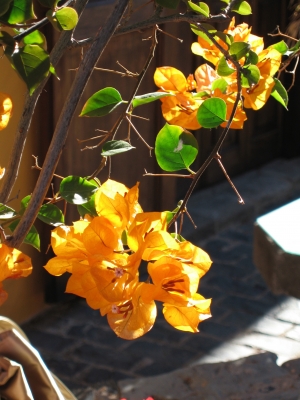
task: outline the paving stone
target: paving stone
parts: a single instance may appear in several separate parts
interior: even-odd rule
[[[227,229],[222,232],[220,232],[218,236],[227,240],[228,240],[236,242],[244,242],[250,244],[252,244],[253,238],[253,227],[252,225],[247,227],[250,227],[243,230],[244,229],[239,229],[239,227],[232,227]],[[248,230],[248,229],[249,229],[249,233]]]
[[[256,315],[250,314],[243,311],[243,309],[233,312],[229,309],[228,313],[221,319],[220,318],[219,323],[223,324],[224,326],[228,326],[235,327],[236,329],[241,331],[247,328],[257,321],[259,317]]]
[[[61,335],[57,334],[56,335],[41,331],[34,329],[26,329],[25,332],[33,346],[37,347],[40,351],[57,352],[61,353],[67,351],[70,347],[74,345],[75,341],[69,338],[62,337]]]
[[[182,367],[195,357],[195,349],[182,348],[184,346],[172,346],[164,344],[159,344],[147,341],[141,338],[141,339],[130,344],[130,346],[126,349],[127,357],[133,360],[132,366],[135,372],[143,376],[148,376],[154,373],[158,374]],[[146,366],[142,367],[138,369],[134,368],[134,363],[139,363],[140,365],[142,359],[146,359]],[[152,360],[152,364],[150,364],[149,360]]]
[[[300,324],[300,310],[290,309],[286,309],[282,310],[276,314],[276,318],[278,318],[278,319],[296,324]]]
[[[45,362],[49,369],[53,372],[61,379],[67,378],[72,379],[75,375],[82,374],[83,371],[88,368],[88,364],[81,362],[80,363],[70,359],[61,357],[58,352],[57,356],[51,355],[44,355],[43,358]]]
[[[259,297],[266,292],[266,288],[264,286],[256,285],[252,285],[247,282],[243,282],[239,280],[234,277],[230,277],[224,276],[219,275],[208,279],[207,284],[208,285],[216,288],[224,286],[227,294],[231,294],[242,297],[254,299]]]
[[[258,333],[248,333],[250,334],[242,335],[236,337],[231,341],[234,343],[250,346],[254,348],[272,352],[276,353],[278,356],[278,364],[280,365],[284,362],[291,359],[300,357],[300,344],[291,339],[282,337],[276,337],[262,334]]]
[[[98,387],[101,385],[110,381],[116,381],[125,379],[132,378],[132,375],[128,374],[118,371],[110,370],[102,368],[97,368],[93,367],[80,376],[80,380],[85,383],[92,386],[97,385]]]
[[[207,354],[197,358],[194,362],[190,364],[191,366],[223,362],[231,361],[250,356],[258,353],[257,349],[251,348],[251,347],[229,341],[230,342],[223,343],[219,346],[210,350]]]
[[[200,355],[202,356],[204,354],[208,353],[213,349],[220,346],[222,344],[222,340],[221,337],[217,338],[209,337],[196,333],[198,334],[190,334],[183,343],[184,347],[194,351],[194,353],[199,352],[204,353]],[[200,328],[201,330],[201,325]]]
[[[249,330],[268,335],[277,336],[281,336],[285,335],[286,337],[290,337],[289,334],[293,326],[291,323],[280,321],[275,319],[268,316],[264,316],[258,320],[247,329]],[[300,329],[299,331],[299,341],[300,339]]]
[[[212,337],[218,340],[226,341],[239,332],[239,328],[238,327],[226,326],[225,325],[220,323],[214,322],[214,321],[213,317],[211,320],[208,320],[203,323],[199,326],[199,330],[201,335],[208,336]]]
[[[260,316],[265,314],[272,308],[272,304],[265,302],[260,299],[252,300],[235,296],[229,295],[231,296],[226,296],[223,300],[218,306],[233,311],[239,311],[243,310],[247,314],[259,317]]]
[[[287,332],[285,336],[288,338],[293,339],[300,342],[300,326],[295,326]]]
[[[101,329],[100,327],[96,327],[85,325],[77,325],[73,326],[66,332],[69,337],[77,338],[92,343],[101,343],[102,345],[106,345],[117,350],[124,345],[124,340],[116,336],[114,332],[107,326],[108,329]]]
[[[79,343],[77,347],[66,353],[66,357],[70,357],[74,359],[78,362],[85,362],[97,367],[105,366],[109,365],[111,368],[115,368],[117,370],[129,370],[138,360],[138,355],[133,355],[129,357],[131,358],[125,356],[127,352],[121,351],[117,351],[107,347],[103,345],[102,346],[83,343],[84,344]]]

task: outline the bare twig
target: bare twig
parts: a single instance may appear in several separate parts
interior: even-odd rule
[[[210,22],[212,23],[224,21],[229,19],[229,16],[224,13],[221,13],[217,15],[212,15],[208,18],[202,15],[198,14],[197,15],[192,12],[187,12],[183,14],[179,13],[165,16],[160,16],[160,13],[155,13],[153,16],[146,20],[123,27],[118,28],[113,36],[117,36],[133,32],[139,32],[145,29],[148,29],[156,25],[160,25],[169,23],[173,23],[186,22],[190,24],[195,24],[203,22]],[[93,38],[88,38],[77,41],[73,41],[70,45],[72,47],[81,47],[86,46],[92,42]]]
[[[191,174],[192,175],[175,174],[166,174],[162,173],[160,174],[148,173],[145,169],[145,174],[142,175],[145,176],[156,176],[156,177],[158,176],[169,177],[184,178],[193,179],[194,176]]]
[[[128,116],[126,118],[130,125],[136,133],[138,136],[143,142],[147,147],[149,150],[151,154],[151,150],[153,150],[153,147],[150,146],[140,134],[136,128],[133,124]]]
[[[33,157],[35,161],[35,165],[30,168],[32,169],[36,169],[40,171],[42,170],[42,166],[41,168],[38,164],[38,157],[33,155],[31,156]],[[58,178],[62,180],[64,179],[64,177],[54,173],[53,176]]]
[[[245,204],[243,199],[235,186],[229,176],[222,162],[221,161],[221,156],[217,153],[214,158],[215,158],[218,163],[218,164],[222,170],[227,180],[232,188],[236,194],[238,198],[238,202],[241,204]]]

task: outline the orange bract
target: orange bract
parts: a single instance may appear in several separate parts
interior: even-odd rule
[[[10,96],[4,93],[0,93],[0,130],[3,130],[8,124],[12,114],[13,108],[12,100],[11,100]]]
[[[26,255],[20,251],[14,248],[9,247],[4,244],[0,244],[0,306],[7,298],[7,294],[2,286],[2,282],[7,279],[16,279],[22,277],[26,277],[31,274],[32,270],[32,266],[30,258]]]

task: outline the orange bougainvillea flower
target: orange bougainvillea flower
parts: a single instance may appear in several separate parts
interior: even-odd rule
[[[14,248],[9,247],[4,244],[0,244],[0,306],[7,298],[7,294],[3,288],[2,282],[7,279],[16,279],[22,277],[26,277],[31,274],[32,268],[31,259],[26,255],[20,251]]]
[[[187,80],[182,72],[172,67],[161,67],[156,69],[154,76],[155,83],[162,91],[174,94],[171,96],[161,98],[163,115],[167,122],[171,124],[180,126],[187,129],[199,129],[200,125],[197,120],[197,112],[199,107],[203,101],[201,98],[194,98],[190,92],[195,88],[196,84],[192,76],[190,75]]]
[[[251,34],[251,29],[247,24],[243,23],[235,27],[235,18],[232,18],[228,28],[224,32],[232,37],[232,42],[245,42],[249,44],[252,51],[259,53],[263,50],[264,45],[263,38]],[[207,38],[202,37],[198,35],[198,41],[192,44],[192,52],[197,55],[201,56],[210,62],[215,66],[223,56],[223,53]],[[215,37],[218,43],[224,50],[228,50],[228,45],[222,41],[219,37]]]
[[[157,312],[155,302],[143,295],[149,284],[145,283],[140,283],[136,289],[131,300],[123,303],[113,306],[111,310],[107,315],[109,325],[119,337],[129,340],[137,338],[145,334],[152,328],[156,318]]]
[[[0,130],[3,130],[7,126],[12,114],[13,108],[11,97],[4,93],[0,93]]]
[[[138,200],[139,190],[138,191],[139,184],[137,184],[129,190],[124,184],[108,179],[99,189],[96,193],[95,198],[95,205],[98,215],[104,217],[110,221],[116,228],[120,228],[122,230],[132,221],[137,213],[141,213],[142,209],[137,200]]]
[[[1,168],[0,166],[0,179],[2,179],[4,177],[5,173],[5,168]]]
[[[179,330],[190,332],[194,333],[199,332],[198,327],[199,323],[211,317],[210,309],[211,299],[205,299],[200,294],[196,294],[191,302],[188,306],[174,306],[174,305],[165,303],[163,309],[163,314],[167,322],[175,328]]]
[[[147,236],[150,232],[165,230],[167,229],[167,212],[149,212],[147,213],[143,213],[137,214],[133,222],[128,231],[127,243],[129,247],[132,251],[136,252],[140,249],[144,248],[144,243]]]
[[[270,95],[275,84],[274,79],[270,76],[266,76],[268,77],[263,77],[259,80],[258,84],[249,89],[245,88],[242,89],[242,93],[244,98],[244,108],[251,108],[257,110],[263,107],[266,103]]]

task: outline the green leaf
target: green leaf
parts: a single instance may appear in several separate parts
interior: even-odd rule
[[[51,8],[53,10],[56,8],[59,1],[60,0],[38,0],[41,5],[47,8]]]
[[[198,36],[210,44],[214,44],[213,43],[209,37],[201,30],[200,31],[199,26],[191,24],[190,26],[192,31]],[[212,35],[216,34],[218,32],[212,25],[204,23],[201,23],[201,26]]]
[[[221,78],[214,80],[212,84],[212,89],[213,91],[217,89],[219,89],[222,93],[226,93],[226,92],[228,85],[228,84],[225,79]]]
[[[94,117],[98,117],[106,115],[111,112],[119,105],[123,102],[122,98],[119,92],[115,89],[111,87],[107,87],[97,92],[88,99],[83,108],[81,112],[80,116]]]
[[[24,197],[21,201],[21,206],[19,214],[22,215],[24,214],[25,209],[26,209],[31,198],[31,195],[28,195]]]
[[[155,101],[161,98],[171,96],[175,96],[175,95],[171,93],[155,92],[153,93],[148,93],[143,95],[137,96],[135,96],[132,102],[132,107],[135,108],[138,106],[150,103]]]
[[[9,9],[10,5],[12,1],[13,0],[1,0],[0,5],[0,16],[6,13]]]
[[[214,35],[215,39],[217,37],[223,41],[228,47],[229,48],[231,46],[233,37],[231,35],[227,35],[223,32],[217,31]]]
[[[289,50],[288,46],[283,40],[279,42],[268,47],[269,48],[273,48],[277,50],[277,51],[283,55]]]
[[[24,37],[23,41],[25,45],[30,44],[34,44],[38,45],[44,49],[45,50],[47,50],[47,42],[45,36],[39,31],[37,30],[29,34]]]
[[[103,146],[101,155],[106,157],[125,152],[135,148],[129,143],[125,141],[121,140],[113,140],[105,143]]]
[[[251,50],[250,49],[246,57],[244,65],[246,68],[246,66],[251,64],[255,65],[257,64],[259,59],[258,58],[258,54]]]
[[[64,216],[62,212],[58,207],[53,204],[43,204],[40,209],[38,214],[38,218],[45,223],[46,223],[53,226],[58,226],[64,223]]]
[[[199,98],[208,97],[212,97],[209,95],[211,94],[205,91],[201,91],[197,93],[195,93],[191,92],[193,98]]]
[[[95,193],[94,193],[88,202],[80,205],[77,205],[77,209],[81,217],[83,217],[87,214],[94,217],[98,215],[96,210],[95,207]]]
[[[12,208],[0,203],[0,220],[6,219],[10,219],[17,215],[16,211],[13,209]]]
[[[58,76],[54,67],[50,62],[50,65],[49,72],[55,76],[58,80],[60,80],[59,76]]]
[[[219,76],[228,76],[235,72],[235,69],[229,66],[229,65],[225,57],[223,56],[220,60],[217,67],[217,72]]]
[[[56,11],[54,18],[57,22],[60,31],[61,30],[71,30],[75,28],[78,22],[78,15],[75,9],[68,7],[66,7]]]
[[[259,68],[255,65],[250,65],[242,69],[242,87],[244,87],[248,88],[252,86],[257,84],[260,78],[260,72]]]
[[[171,237],[172,237],[179,242],[184,242],[187,240],[179,234],[177,233],[170,233]]]
[[[248,43],[242,42],[235,42],[233,43],[232,43],[229,49],[229,54],[233,56],[236,60],[240,60],[243,57],[248,53],[250,49],[250,45]]]
[[[180,2],[180,0],[155,0],[156,4],[157,4],[163,7],[172,9],[176,9],[178,6]]]
[[[296,51],[300,48],[300,40],[298,40],[295,45],[290,48],[288,54],[291,54]]]
[[[218,126],[222,123],[226,121],[226,112],[227,108],[224,100],[219,98],[211,98],[205,100],[201,105],[198,110],[197,115],[197,119],[200,125],[205,128],[214,128]]]
[[[233,11],[241,15],[248,15],[252,14],[252,10],[250,5],[248,2],[241,0],[240,0],[233,6],[232,11]]]
[[[158,164],[164,171],[175,171],[188,168],[194,161],[198,153],[198,143],[194,136],[189,132],[178,126],[166,124],[160,131],[157,136],[155,144],[155,153]]]
[[[166,219],[167,225],[171,222],[173,218],[176,213],[175,211],[166,211]]]
[[[34,227],[36,226],[31,226],[31,227],[23,242],[24,243],[32,246],[39,251],[40,251],[40,238],[37,229]],[[9,225],[9,228],[13,233],[20,221],[19,219],[14,221]]]
[[[223,2],[227,4],[229,4],[230,0],[220,0]]]
[[[45,77],[48,75],[50,66],[50,59],[48,53],[39,46],[38,45],[28,44],[21,48],[15,50],[11,56],[12,61],[15,68],[19,74],[26,84],[31,95]]]
[[[87,203],[95,191],[96,192],[98,189],[98,185],[84,178],[76,176],[68,176],[61,181],[59,191],[61,196],[68,202],[72,204],[76,204],[77,205]]]
[[[125,230],[124,229],[121,235],[121,240],[123,245],[126,246],[127,246],[128,242],[128,232]]]
[[[271,96],[272,96],[281,104],[287,109],[288,101],[288,94],[286,90],[282,84],[277,78],[273,78],[275,82],[275,84],[273,88],[272,89]]]
[[[191,9],[195,12],[199,14],[201,14],[208,18],[210,14],[210,11],[208,5],[206,3],[202,2],[199,3],[199,6],[195,4],[191,1],[188,1],[188,4]]]
[[[0,16],[0,21],[13,25],[23,23],[29,20],[35,19],[36,17],[33,10],[33,0],[12,0],[8,9],[6,13]],[[3,0],[1,0],[2,4]]]

